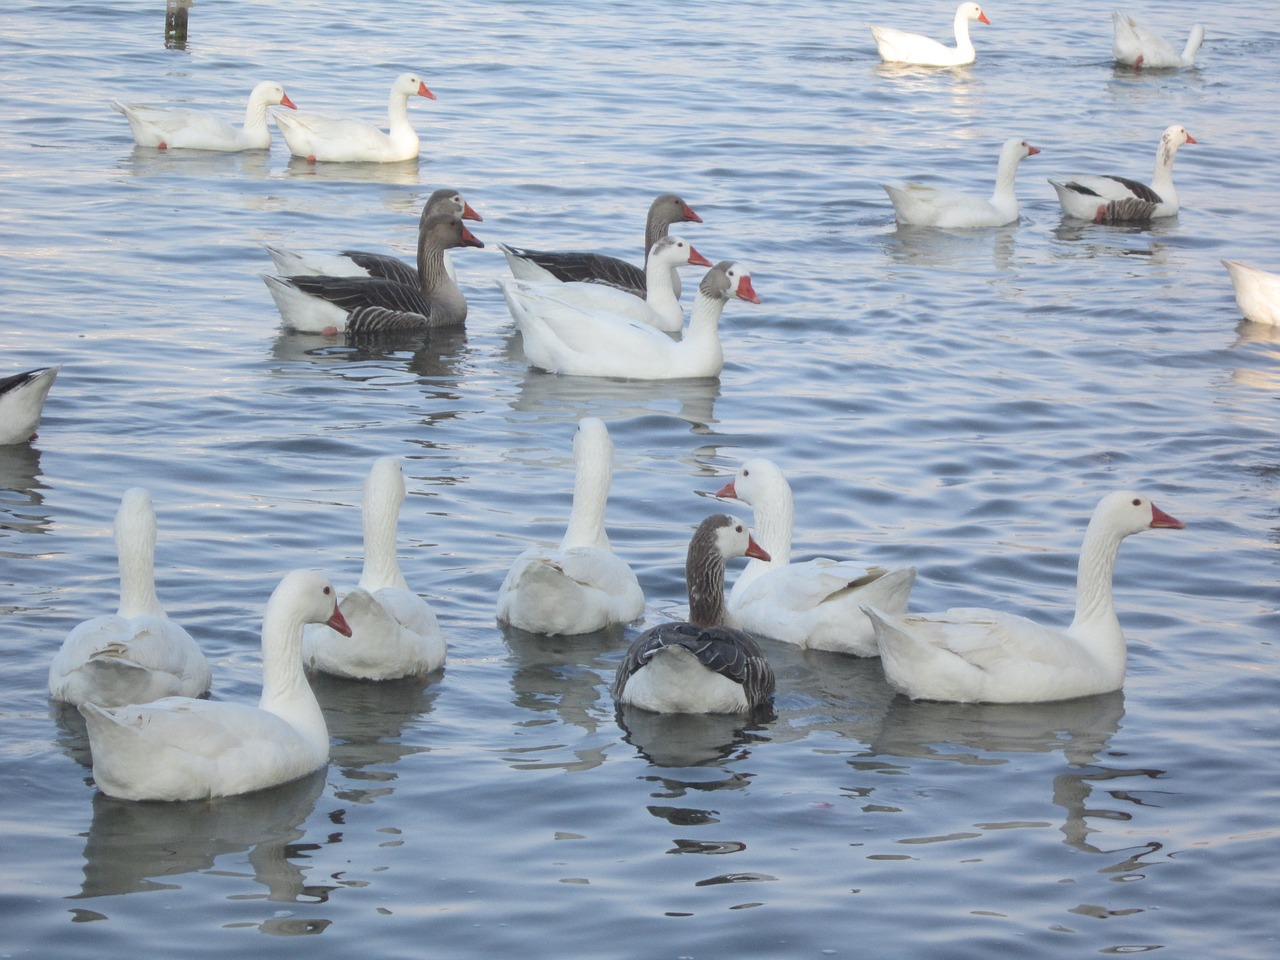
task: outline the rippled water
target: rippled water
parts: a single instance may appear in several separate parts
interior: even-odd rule
[[[0,102],[4,370],[64,363],[35,445],[0,449],[0,566],[6,671],[0,955],[41,957],[290,955],[402,957],[1063,956],[1166,950],[1170,956],[1273,957],[1277,953],[1277,613],[1280,333],[1240,322],[1220,256],[1280,270],[1280,130],[1273,122],[1280,34],[1251,3],[1216,4],[1198,70],[1137,77],[1109,65],[1110,5],[1006,4],[975,30],[980,62],[951,72],[879,66],[858,5],[786,4],[564,3],[197,3],[186,51],[164,49],[162,4],[6,5]],[[509,561],[528,543],[557,539],[570,503],[572,423],[587,413],[606,418],[618,450],[609,531],[646,588],[648,624],[681,613],[686,538],[741,457],[766,454],[790,475],[797,501],[797,551],[919,566],[915,609],[978,604],[1069,620],[1076,553],[1091,506],[1111,488],[1140,487],[1188,526],[1126,541],[1115,579],[1131,662],[1124,693],[1056,705],[984,707],[912,703],[892,695],[876,662],[769,646],[780,677],[776,720],[747,729],[730,719],[615,716],[606,685],[633,632],[550,641],[498,630],[492,601]],[[216,698],[255,699],[261,608],[283,571],[318,564],[349,585],[360,568],[359,487],[374,457],[403,456],[410,490],[400,526],[405,576],[434,603],[451,642],[448,670],[428,684],[317,683],[335,744],[327,771],[265,794],[210,804],[129,805],[94,791],[81,721],[48,707],[46,664],[71,625],[116,603],[111,518],[125,486],[147,485],[159,512],[158,592],[214,661]],[[680,232],[711,258],[746,262],[764,304],[731,303],[721,327],[728,363],[720,379],[652,385],[551,377],[528,370],[494,280],[506,270],[494,243],[596,247],[637,259],[648,200],[673,188],[705,218]],[[438,185],[458,186],[486,219],[474,229],[489,247],[455,257],[471,309],[466,335],[366,348],[284,333],[264,285],[264,241],[327,251],[353,245],[411,255],[419,204]],[[278,78],[301,108],[380,117],[392,75],[418,69],[439,99],[410,105],[425,148],[419,165],[307,167],[284,152],[238,157],[136,151],[108,100],[187,101],[237,114],[253,82]],[[1117,171],[1148,178],[1157,137],[1168,122],[1184,122],[1197,139],[1176,161],[1183,213],[1143,230],[1063,223],[1047,175]],[[897,229],[879,181],[909,177],[989,189],[1000,141],[1016,134],[1043,148],[1020,170],[1021,224],[1000,230],[954,233]],[[1126,7],[1180,43],[1200,7],[1143,2]],[[945,35],[949,3],[877,10],[875,18]]]

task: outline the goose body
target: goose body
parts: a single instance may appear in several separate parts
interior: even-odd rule
[[[774,694],[775,675],[758,643],[744,632],[723,625],[725,561],[741,555],[767,560],[769,555],[754,542],[745,523],[721,513],[704,520],[691,539],[685,565],[690,608],[689,621],[665,624],[649,629],[634,641],[617,671],[610,691],[616,702],[660,713],[746,713],[765,705]]]
[[[209,689],[212,677],[210,665],[193,638],[177,623],[168,618],[157,597],[154,579],[154,556],[157,527],[150,494],[140,487],[125,491],[113,522],[120,577],[120,601],[116,614],[95,617],[78,624],[64,640],[49,668],[49,688],[52,699],[76,705],[88,703],[109,707],[148,702],[170,696],[199,697]]]
[[[1101,223],[1131,222],[1175,216],[1179,209],[1179,200],[1172,180],[1172,168],[1179,147],[1185,143],[1197,143],[1182,125],[1174,124],[1165,129],[1159,142],[1151,185],[1119,176],[1079,175],[1061,180],[1050,179],[1066,216]]]
[[[305,158],[310,162],[398,162],[417,158],[420,150],[420,139],[408,121],[408,98],[414,95],[436,99],[420,78],[410,72],[398,76],[391,86],[388,101],[388,131],[384,132],[375,125],[353,119],[333,118],[310,113],[273,114],[292,155]]]
[[[522,333],[525,353],[532,365],[553,373],[633,379],[671,379],[718,376],[723,367],[723,354],[718,331],[719,318],[730,296],[756,303],[760,301],[743,266],[724,260],[709,271],[701,283],[682,339],[677,342],[653,326],[618,314],[580,308],[548,296],[545,285],[512,279],[499,281],[511,313]]]
[[[793,503],[790,486],[776,464],[761,457],[744,462],[733,479],[715,494],[740,500],[753,507],[753,536],[771,559],[751,559],[729,593],[725,622],[731,626],[799,646],[864,656],[878,656],[873,627],[861,608],[868,605],[895,615],[905,614],[916,573],[914,566],[894,569],[870,567],[854,562],[821,558],[791,564]]]
[[[127,118],[136,145],[161,149],[175,148],[230,152],[268,149],[270,145],[270,131],[267,121],[267,107],[275,105],[296,109],[279,83],[265,81],[256,85],[249,96],[242,127],[238,127],[208,112],[191,108],[162,107],[111,101],[111,106]]]
[[[1179,51],[1164,39],[1136,22],[1132,17],[1115,10],[1113,16],[1114,37],[1113,42],[1113,56],[1117,62],[1131,66],[1136,70],[1145,69],[1175,69],[1193,66],[1196,55],[1203,41],[1205,33],[1203,25],[1197,24],[1193,26],[1183,50]]]
[[[1227,268],[1234,287],[1236,301],[1244,318],[1255,323],[1280,325],[1280,274],[1267,272],[1239,261],[1223,259],[1222,263]]]
[[[316,571],[293,571],[279,583],[267,606],[263,624],[263,690],[258,706],[171,696],[148,704],[106,709],[87,702],[79,707],[87,723],[95,783],[106,795],[131,800],[190,800],[243,794],[294,780],[323,766],[329,757],[329,737],[324,717],[303,672],[300,651],[304,623],[326,623],[343,633],[347,630],[328,579]]]
[[[550,301],[595,314],[606,314],[645,324],[668,333],[677,333],[683,328],[685,319],[673,282],[673,268],[685,265],[698,265],[710,268],[714,265],[704,257],[688,242],[668,235],[654,244],[646,263],[646,292],[643,299],[618,288],[598,283],[549,281],[542,285],[541,293]]]
[[[61,366],[42,367],[0,378],[0,446],[27,442],[35,438],[47,396],[60,370]]]
[[[506,256],[512,275],[518,279],[597,283],[622,289],[642,299],[646,296],[646,272],[625,260],[597,253],[570,251],[548,251],[514,247],[503,244],[501,248]],[[657,197],[650,206],[646,219],[644,250],[647,257],[654,244],[667,235],[671,224],[678,222],[702,222],[700,218],[682,198],[673,194],[664,194]],[[674,288],[678,298],[681,289],[679,279],[672,267]]]
[[[338,253],[301,252],[274,245],[263,245],[273,260],[277,274],[283,276],[297,276],[308,275],[345,277],[349,276],[382,278],[417,287],[420,282],[417,269],[395,256],[356,250],[349,250]],[[419,231],[430,217],[443,214],[451,215],[463,220],[482,221],[482,217],[467,203],[460,192],[451,188],[441,188],[433,192],[424,205],[419,220]],[[456,283],[456,273],[450,258],[446,252],[444,263],[447,276]]]
[[[995,188],[990,199],[957,190],[910,183],[897,186],[882,184],[894,208],[897,221],[902,224],[950,228],[994,227],[1016,222],[1020,216],[1015,186],[1017,167],[1024,158],[1039,153],[1039,149],[1018,138],[1010,138],[1003,145],[997,170]]]
[[[569,525],[557,549],[531,548],[517,556],[498,592],[497,620],[527,632],[550,635],[573,635],[597,631],[613,624],[628,623],[642,616],[645,598],[636,577],[628,565],[612,551],[604,525],[604,514],[612,475],[614,448],[603,420],[589,416],[580,421],[574,438],[575,482]]]
[[[350,630],[350,638],[323,624],[314,623],[304,626],[302,652],[304,665],[320,672],[354,679],[387,680],[430,673],[445,664],[446,644],[436,616],[425,600],[407,586],[396,557],[396,532],[400,510],[406,494],[402,467],[397,457],[383,457],[375,462],[363,486],[364,566],[357,586],[341,599],[339,608]]]
[[[991,23],[977,3],[965,2],[957,8],[953,24],[956,46],[950,47],[929,37],[906,32],[893,28],[873,25],[869,27],[881,58],[884,62],[930,66],[954,66],[972,64],[977,56],[969,34],[969,22]]]
[[[444,250],[458,246],[484,247],[457,217],[441,213],[422,222],[419,233],[417,284],[405,283],[379,277],[329,276],[263,276],[286,326],[300,332],[375,335],[383,333],[423,331],[439,327],[459,326],[465,322],[468,308],[464,294],[445,269]]]
[[[1181,529],[1185,526],[1137,493],[1119,492],[1104,497],[1095,509],[1080,552],[1075,618],[1065,629],[1044,625],[1023,617],[992,609],[956,608],[942,612],[896,616],[865,608],[873,623],[885,674],[891,684],[914,699],[1004,703],[1064,700],[1117,690],[1122,686],[1126,668],[1125,639],[1114,608],[1112,575],[1120,543],[1128,535],[1153,528]]]

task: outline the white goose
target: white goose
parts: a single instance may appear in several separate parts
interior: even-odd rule
[[[1120,176],[1081,175],[1062,180],[1049,180],[1057,193],[1063,212],[1067,216],[1099,223],[1116,223],[1138,221],[1175,216],[1179,209],[1179,199],[1173,183],[1172,168],[1180,145],[1198,143],[1182,125],[1174,124],[1165,129],[1157,146],[1156,160],[1151,186]]]
[[[997,169],[994,192],[989,199],[954,190],[907,182],[901,186],[882,185],[892,202],[898,223],[946,228],[971,228],[1000,226],[1016,222],[1020,216],[1015,184],[1018,166],[1024,158],[1040,153],[1039,149],[1018,138],[1010,138],[1003,144]]]
[[[1267,272],[1235,260],[1222,259],[1222,263],[1227,269],[1234,287],[1237,304],[1244,318],[1256,323],[1280,325],[1280,274]]]
[[[716,514],[703,521],[692,536],[686,560],[686,576],[689,600],[689,621],[658,625],[635,639],[618,668],[610,691],[615,701],[659,713],[745,713],[766,705],[775,690],[774,672],[756,641],[742,631],[723,626],[725,565],[728,559],[745,556],[768,560],[768,555],[752,538],[746,525],[731,516]]]
[[[220,118],[197,109],[170,107],[160,107],[111,101],[111,106],[128,119],[136,145],[161,149],[175,148],[230,152],[268,149],[270,145],[270,131],[267,121],[267,107],[275,105],[296,108],[279,83],[264,81],[254,87],[248,99],[243,126],[239,128]]]
[[[990,21],[977,3],[967,2],[959,5],[954,20],[955,47],[949,47],[931,38],[887,27],[873,25],[869,27],[881,58],[884,62],[931,66],[952,66],[972,64],[977,56],[969,34],[969,21],[977,21],[989,25]]]
[[[395,162],[413,159],[419,156],[420,139],[408,121],[408,97],[417,95],[435,100],[435,96],[417,75],[403,72],[392,84],[388,100],[389,132],[384,132],[374,125],[352,119],[332,118],[310,113],[274,114],[274,118],[282,133],[292,155],[305,158],[310,162],[322,161],[343,162]]]
[[[213,676],[207,659],[187,631],[168,617],[157,597],[154,578],[154,558],[157,530],[156,518],[149,493],[140,487],[125,491],[115,517],[114,534],[117,547],[120,585],[120,602],[116,614],[95,617],[79,624],[67,635],[49,667],[49,688],[52,699],[73,704],[93,703],[107,708],[145,702],[171,696],[198,697],[208,690]]]
[[[285,326],[298,331],[330,334],[344,332],[354,336],[401,332],[419,332],[441,327],[462,326],[468,313],[464,294],[445,269],[445,249],[463,246],[483,248],[484,244],[473,235],[458,217],[443,214],[430,217],[419,226],[417,283],[411,284],[377,277],[299,276],[280,277],[261,275],[275,301]]]
[[[612,315],[643,323],[668,333],[677,333],[683,328],[685,318],[672,280],[674,268],[686,265],[697,265],[710,268],[714,265],[686,241],[678,237],[667,236],[656,242],[651,249],[646,264],[646,292],[643,299],[619,288],[592,282],[565,282],[547,281],[541,288],[541,292],[547,299],[581,310]]]
[[[1113,55],[1116,61],[1131,66],[1136,70],[1147,69],[1174,69],[1193,66],[1196,55],[1206,34],[1203,25],[1197,24],[1193,26],[1184,48],[1181,52],[1161,37],[1141,26],[1131,17],[1118,11],[1113,11],[1114,36],[1113,43]]]
[[[87,723],[95,783],[106,795],[131,800],[192,800],[248,793],[294,780],[322,767],[328,760],[330,742],[325,720],[304,672],[301,659],[302,630],[305,623],[327,623],[340,632],[349,631],[337,606],[334,589],[322,573],[314,571],[294,571],[283,578],[268,601],[262,629],[263,685],[259,706],[177,697],[113,709],[84,704],[79,708]]]
[[[1126,668],[1126,643],[1114,606],[1112,575],[1121,540],[1132,534],[1153,528],[1184,529],[1184,524],[1160,510],[1145,497],[1128,491],[1106,495],[1096,508],[1085,535],[1079,559],[1075,618],[1066,629],[1045,626],[1023,617],[991,609],[955,608],[944,612],[893,616],[866,608],[874,625],[885,675],[893,685],[914,699],[966,702],[1037,702],[1069,699],[1117,690],[1122,686]]]
[[[302,661],[309,668],[337,676],[357,679],[384,680],[428,674],[445,664],[446,644],[434,612],[422,597],[408,588],[396,557],[396,532],[400,510],[406,495],[402,466],[396,456],[377,459],[364,483],[362,510],[365,560],[358,585],[341,600],[339,608],[350,629],[350,640],[324,624],[308,624],[303,631]]]
[[[57,366],[38,368],[5,377],[0,380],[0,446],[27,442],[36,438],[36,433],[47,396],[61,368]]]
[[[512,247],[500,244],[514,278],[531,280],[558,280],[564,282],[589,282],[615,286],[643,299],[646,294],[646,275],[643,270],[626,261],[599,253],[548,251]],[[668,235],[670,225],[677,222],[703,222],[682,198],[674,194],[664,194],[657,197],[650,206],[646,220],[644,250],[646,259],[655,242]],[[679,278],[672,269],[674,288],[678,297],[681,290]]]
[[[723,308],[731,296],[754,303],[761,302],[751,285],[749,272],[736,263],[724,260],[708,271],[701,283],[682,340],[676,341],[652,326],[621,316],[573,307],[546,296],[545,285],[516,280],[498,280],[511,313],[523,335],[524,351],[533,366],[555,373],[633,379],[672,379],[718,376],[723,367],[723,354],[717,329]]]
[[[498,593],[497,620],[528,632],[551,635],[573,635],[597,631],[613,624],[628,623],[643,615],[644,595],[633,571],[612,550],[604,525],[604,514],[613,468],[614,448],[603,420],[589,416],[580,421],[572,443],[576,470],[572,506],[566,531],[558,549],[538,547],[524,551],[513,563]]]
[[[419,275],[415,267],[394,256],[355,250],[348,250],[335,254],[301,252],[278,246],[263,244],[281,276],[359,276],[384,278],[413,286],[419,285]],[[434,191],[424,205],[419,220],[419,232],[430,217],[443,214],[451,215],[463,220],[484,221],[482,217],[467,203],[460,192],[452,188],[441,188]],[[444,260],[445,268],[449,277],[456,282],[456,272],[450,258],[446,253]]]
[[[905,614],[917,569],[870,567],[854,562],[819,558],[800,563],[790,563],[794,505],[790,486],[776,463],[758,457],[744,462],[733,479],[718,491],[716,496],[738,499],[753,507],[753,529],[756,540],[769,555],[769,560],[751,559],[733,587],[728,598],[726,624],[799,646],[864,656],[878,656],[873,627],[860,607],[869,605],[894,615]]]

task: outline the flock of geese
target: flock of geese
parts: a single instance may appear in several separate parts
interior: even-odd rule
[[[1139,492],[1112,492],[1097,503],[1080,550],[1075,617],[1064,629],[987,608],[908,613],[915,567],[891,569],[831,558],[791,563],[794,507],[789,483],[775,462],[752,458],[715,495],[750,506],[753,524],[719,513],[704,519],[691,538],[686,559],[689,618],[649,628],[632,643],[609,689],[617,703],[667,713],[748,713],[768,707],[776,681],[759,638],[881,660],[887,680],[910,697],[948,701],[1025,702],[1061,700],[1116,690],[1123,685],[1127,650],[1112,598],[1112,574],[1122,539],[1138,532],[1184,527]],[[180,800],[245,793],[295,779],[327,762],[330,738],[306,671],[372,681],[429,674],[444,665],[447,645],[434,611],[405,581],[396,558],[396,531],[406,483],[397,457],[375,461],[363,490],[364,566],[358,585],[340,598],[323,573],[296,570],[283,578],[268,601],[262,629],[263,689],[257,706],[207,700],[213,671],[194,639],[166,615],[154,586],[155,513],[147,490],[126,490],[114,521],[121,589],[117,612],[85,621],[69,633],[49,667],[49,696],[79,708],[88,726],[95,782],[108,795],[139,800]],[[498,281],[531,365],[559,374],[645,379],[717,376],[723,367],[717,322],[730,299],[760,303],[746,268],[730,260],[712,264],[669,228],[701,219],[681,197],[663,193],[647,213],[643,267],[595,253],[534,250],[500,244],[513,276]],[[287,328],[352,337],[459,326],[468,310],[450,258],[454,249],[484,246],[465,223],[483,221],[457,190],[445,188],[428,197],[419,222],[417,263],[355,250],[318,254],[267,247],[277,273],[263,277]],[[603,523],[615,452],[604,422],[586,416],[574,435],[575,485],[566,531],[558,546],[531,548],[515,558],[496,596],[497,620],[534,634],[573,635],[637,621],[646,602],[634,572],[612,549]],[[434,97],[417,75],[405,73],[390,88],[387,132],[369,124],[302,113],[277,82],[255,86],[241,128],[198,111],[117,103],[139,145],[160,149],[253,150],[269,147],[268,107],[292,154],[314,162],[393,162],[418,156],[418,139],[406,117],[410,96]],[[1175,124],[1161,138],[1151,185],[1121,177],[1079,176],[1052,181],[1066,216],[1099,222],[1143,221],[1177,214],[1171,167],[1179,146],[1196,140]],[[1039,150],[1014,138],[1003,149],[991,199],[912,184],[885,187],[900,222],[941,227],[997,226],[1018,219],[1014,177],[1019,162]],[[974,62],[969,23],[990,23],[977,3],[962,3],[955,14],[956,47],[881,26],[870,29],[885,61],[947,66]],[[58,367],[23,372],[0,382],[0,445],[30,441]],[[1117,12],[1113,55],[1138,70],[1190,66],[1204,33],[1198,26],[1181,53]],[[1280,277],[1226,260],[1244,316],[1257,322],[1280,323]],[[707,267],[685,320],[679,268]],[[749,563],[726,595],[726,565],[738,557]]]

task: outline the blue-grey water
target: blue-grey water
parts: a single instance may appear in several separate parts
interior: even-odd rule
[[[197,2],[186,50],[164,48],[162,2],[6,2],[0,25],[1,373],[63,363],[35,444],[0,449],[0,602],[5,676],[0,741],[0,957],[125,957],[918,958],[1069,957],[1153,951],[1168,957],[1273,958],[1279,949],[1277,644],[1280,523],[1280,331],[1240,321],[1221,256],[1280,271],[1280,31],[1258,3],[1126,5],[1180,45],[1196,17],[1212,17],[1196,70],[1139,77],[1110,65],[1111,4],[1003,3],[975,30],[977,65],[945,71],[887,69],[877,62],[865,19],[946,35],[952,4],[597,2]],[[733,719],[616,717],[606,686],[635,629],[553,642],[498,629],[492,603],[509,561],[528,544],[558,539],[569,508],[573,422],[587,414],[606,419],[618,450],[608,529],[647,592],[646,625],[681,614],[686,539],[742,457],[779,461],[796,491],[796,552],[919,566],[914,609],[980,604],[1067,622],[1078,548],[1092,505],[1110,489],[1140,488],[1187,526],[1128,539],[1115,574],[1131,665],[1123,692],[1061,704],[989,707],[913,703],[893,694],[876,662],[769,645],[779,676],[776,719],[747,728]],[[407,580],[434,604],[450,642],[448,669],[427,683],[316,683],[335,745],[323,773],[260,795],[206,804],[126,804],[94,790],[82,723],[47,703],[47,662],[75,622],[114,609],[117,585],[111,519],[126,486],[148,486],[159,514],[158,593],[213,660],[215,698],[253,702],[259,689],[259,621],[268,594],[287,569],[320,565],[348,587],[360,570],[360,484],[375,457],[402,456],[408,483],[400,550]],[[494,280],[506,271],[495,243],[600,249],[639,260],[644,208],[665,190],[680,192],[705,220],[679,229],[708,257],[746,263],[764,304],[730,303],[721,326],[727,362],[719,379],[658,385],[561,378],[530,371]],[[485,219],[474,230],[488,247],[454,257],[471,308],[465,335],[359,347],[285,332],[259,274],[270,267],[263,242],[327,251],[353,246],[412,255],[420,203],[438,185],[457,186]],[[209,106],[235,118],[257,80],[279,79],[299,108],[382,119],[389,80],[412,68],[439,97],[409,105],[424,146],[420,162],[376,168],[291,162],[278,135],[269,154],[234,156],[136,150],[109,98]],[[1177,156],[1180,216],[1143,229],[1064,223],[1046,176],[1111,171],[1149,179],[1158,134],[1176,121],[1198,138]],[[1014,134],[1043,149],[1020,169],[1021,223],[972,233],[897,229],[879,182],[909,177],[989,191],[1000,142]]]

